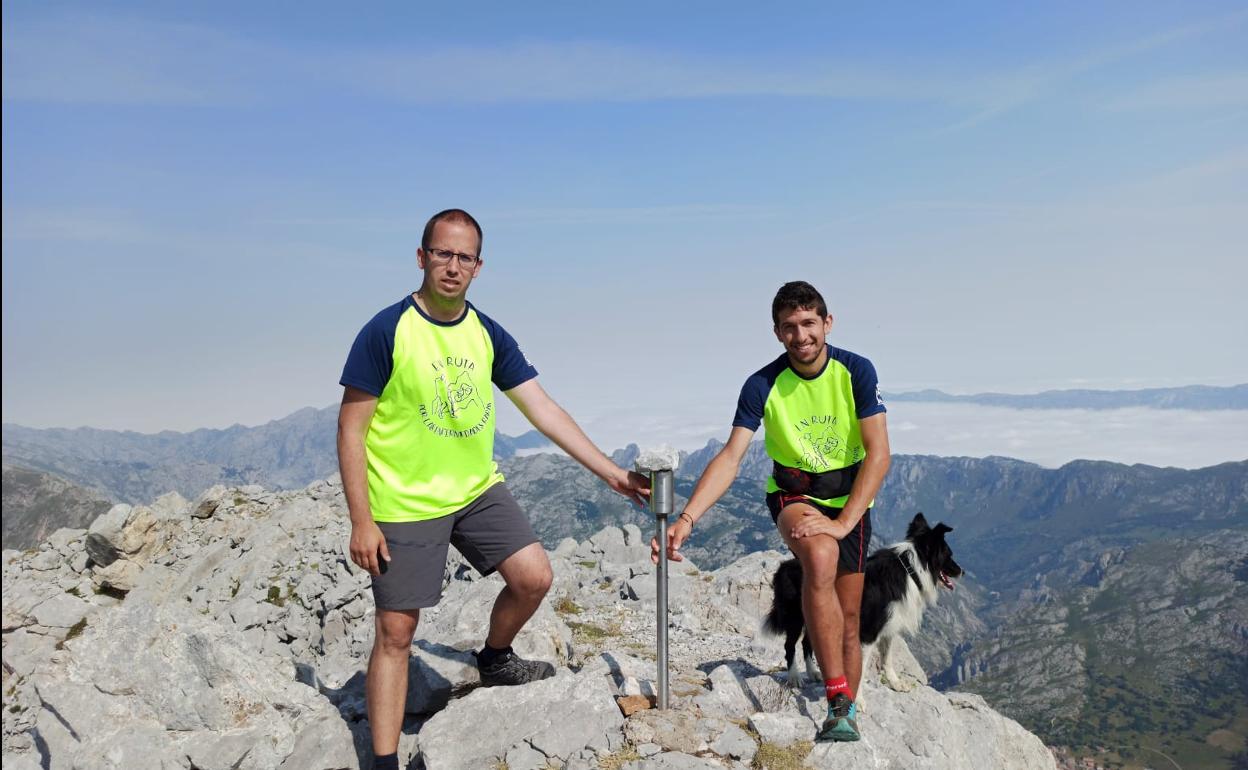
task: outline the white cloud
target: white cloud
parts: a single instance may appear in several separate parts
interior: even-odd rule
[[[157,242],[162,238],[157,230],[139,221],[128,212],[105,209],[87,209],[13,208],[5,206],[3,210],[3,240],[8,241],[37,241],[132,244]]]
[[[28,22],[6,22],[3,37],[3,96],[5,100],[81,104],[177,104],[200,105],[245,101],[255,96],[249,82],[270,58],[263,47],[232,34],[194,26],[115,17],[64,15]]]
[[[1139,408],[1110,410],[1020,410],[969,405],[897,403],[890,405],[890,416],[901,428],[889,430],[894,453],[982,457],[992,455],[1010,456],[1054,468],[1077,458],[1189,468],[1202,467],[1228,461],[1248,459],[1248,448],[1242,438],[1248,434],[1248,411],[1212,411],[1160,410]]]
[[[1191,468],[1248,459],[1248,448],[1242,438],[1248,434],[1248,411],[1196,411],[1135,408],[1112,410],[1023,410],[969,405],[896,403],[889,406],[890,438],[893,453],[983,457],[994,455],[1012,457],[1054,468],[1076,459],[1087,459]],[[587,421],[586,430],[608,452],[630,443],[646,446],[668,443],[687,451],[701,448],[709,438],[725,441],[731,428],[722,410],[700,409],[695,414],[641,415],[610,414]],[[508,434],[526,429],[518,421],[503,427]]]
[[[1008,70],[986,82],[989,87],[985,104],[975,113],[949,127],[949,131],[969,128],[1035,101],[1056,89],[1060,85],[1098,68],[1147,53],[1182,40],[1196,38],[1236,27],[1248,20],[1248,12],[1241,11],[1229,15],[1204,20],[1071,56],[1056,57],[1019,68]],[[1162,108],[1176,105],[1160,104]]]
[[[385,49],[324,46],[313,51],[285,41],[253,39],[228,30],[118,16],[75,13],[6,23],[3,44],[3,94],[5,100],[87,104],[158,104],[217,105],[279,100],[317,89],[373,94],[387,100],[433,105],[450,103],[619,102],[758,96],[939,103],[970,113],[950,129],[973,126],[1047,96],[1083,73],[1181,41],[1233,28],[1248,18],[1245,12],[1206,20],[1081,53],[1066,54],[1023,65],[986,68],[937,60],[916,60],[898,52],[881,60],[782,56],[750,51],[749,55],[692,53],[643,45],[588,41],[541,41],[483,46],[419,46]],[[1243,104],[1242,72],[1219,77],[1193,75],[1191,81],[1165,81],[1124,96],[1117,104],[1137,108]]]
[[[1248,106],[1248,72],[1224,72],[1199,74],[1182,77],[1171,77],[1158,80],[1126,93],[1105,106],[1110,110],[1181,110],[1211,107],[1239,107]]]

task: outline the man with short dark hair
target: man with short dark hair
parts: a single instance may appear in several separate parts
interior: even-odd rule
[[[820,293],[804,281],[782,285],[772,304],[774,332],[786,353],[750,376],[742,388],[729,440],[703,472],[683,512],[669,529],[669,558],[680,560],[679,550],[699,518],[726,492],[737,475],[754,432],[763,424],[766,450],[773,461],[773,474],[767,481],[766,503],[780,534],[803,566],[802,607],[808,635],[825,681],[829,713],[815,740],[854,741],[859,739],[854,698],[860,683],[862,662],[858,635],[865,562],[871,529],[869,510],[891,462],[887,430],[875,369],[868,359],[825,343],[834,322]],[[658,544],[652,540],[652,557],[658,558]]]
[[[366,693],[376,768],[397,768],[397,748],[406,700],[408,660],[420,609],[438,604],[448,545],[454,545],[482,575],[498,571],[506,582],[493,607],[483,649],[476,654],[482,685],[519,685],[554,675],[551,663],[523,660],[511,650],[512,641],[540,604],[553,580],[550,563],[527,519],[507,489],[492,457],[495,428],[493,386],[505,393],[538,430],[618,492],[642,504],[649,485],[644,477],[621,469],[601,452],[537,382],[537,373],[508,332],[466,300],[466,291],[482,269],[480,225],[466,211],[451,209],[436,214],[426,226],[416,260],[424,275],[420,289],[377,314],[356,337],[339,382],[345,387],[338,423],[338,451],[342,480],[352,524],[350,558],[370,573],[376,608],[376,636],[367,672]]]

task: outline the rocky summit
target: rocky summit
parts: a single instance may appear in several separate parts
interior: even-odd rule
[[[60,529],[30,551],[3,553],[3,765],[8,769],[196,768],[201,770],[369,768],[371,753],[363,684],[374,624],[368,577],[346,557],[349,525],[339,482],[332,478],[291,493],[215,486],[192,503],[173,493],[144,506],[117,505],[84,529]],[[423,612],[409,667],[409,693],[399,759],[409,768],[453,769],[847,767],[908,768],[1054,768],[1054,758],[1040,740],[972,695],[934,691],[903,645],[894,652],[904,674],[901,690],[885,687],[874,670],[864,677],[861,743],[811,745],[825,708],[819,683],[797,691],[785,686],[781,640],[758,635],[759,621],[770,601],[770,575],[783,556],[775,551],[755,553],[715,571],[700,571],[688,561],[671,565],[671,708],[655,709],[655,573],[649,561],[648,534],[630,524],[603,529],[581,543],[567,538],[550,554],[556,578],[548,599],[515,642],[518,653],[558,664],[556,677],[516,688],[480,688],[471,651],[481,643],[499,577],[482,578],[451,552],[440,606]]]

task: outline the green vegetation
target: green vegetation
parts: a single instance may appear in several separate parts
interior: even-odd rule
[[[581,613],[582,608],[578,605],[568,596],[564,595],[554,603],[554,608],[555,612],[561,615],[576,615]]]
[[[568,625],[573,632],[575,640],[583,643],[588,642],[599,642],[605,639],[620,636],[622,629],[618,622],[612,622],[606,627],[599,626],[591,623],[583,623],[569,620]]]
[[[618,770],[628,763],[640,760],[641,756],[634,745],[626,744],[625,746],[609,755],[599,758],[598,763],[599,770]]]
[[[70,627],[65,637],[56,644],[56,649],[60,650],[64,648],[65,643],[81,635],[87,624],[87,619],[83,618]]]
[[[813,749],[813,743],[808,741],[801,741],[788,746],[781,746],[768,742],[761,743],[751,765],[754,770],[801,770],[806,759]]]

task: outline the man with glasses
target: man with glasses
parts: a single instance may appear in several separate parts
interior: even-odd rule
[[[828,712],[816,741],[858,741],[859,737],[854,698],[862,678],[859,621],[866,555],[871,533],[870,508],[891,463],[885,409],[880,398],[876,371],[868,359],[825,342],[834,322],[820,293],[807,282],[795,281],[782,285],[772,303],[773,331],[786,352],[750,376],[742,387],[730,439],[702,473],[686,506],[669,531],[668,557],[680,561],[679,548],[688,538],[695,522],[727,491],[737,475],[755,430],[764,426],[766,451],[773,462],[773,474],[766,482],[766,504],[784,542],[798,558],[802,568],[801,606],[808,636],[825,681]],[[658,543],[652,540],[652,558],[658,558]]]
[[[407,690],[408,660],[420,610],[439,602],[448,545],[454,545],[483,576],[498,571],[506,582],[493,607],[483,649],[476,654],[482,685],[519,685],[553,676],[551,663],[523,660],[512,651],[510,644],[541,603],[552,582],[551,564],[527,519],[507,489],[492,457],[495,428],[493,385],[506,394],[537,429],[618,492],[643,505],[648,483],[644,477],[619,468],[591,442],[568,414],[537,384],[537,373],[508,332],[466,300],[467,288],[482,270],[480,225],[467,212],[453,208],[434,215],[425,227],[416,261],[425,274],[420,289],[377,314],[355,338],[340,381],[344,388],[337,439],[341,476],[352,523],[351,560],[370,573],[376,608],[376,636],[367,671],[366,692],[376,768],[395,768]]]

